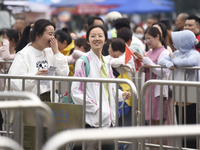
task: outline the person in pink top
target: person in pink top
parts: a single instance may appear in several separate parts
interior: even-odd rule
[[[15,51],[16,43],[18,42],[19,38],[19,32],[14,29],[4,29],[3,31],[2,29],[1,37],[2,35],[2,40],[0,44],[0,61],[7,60],[13,60],[15,56]],[[0,63],[0,73],[3,74],[8,72],[10,65],[10,63]],[[0,91],[3,91],[4,89],[4,79],[0,79]]]
[[[90,45],[88,44],[86,39],[84,38],[79,38],[75,40],[74,41],[75,47],[72,54],[71,55],[67,55],[65,56],[67,59],[69,64],[74,64],[79,57],[86,55],[87,52],[90,51]]]
[[[159,85],[151,85],[153,86],[149,86],[146,90],[145,97],[145,120],[146,120],[148,124],[155,125],[159,125],[161,120],[165,121],[167,117],[168,103],[168,86],[163,86],[163,90],[162,92]],[[158,62],[165,57],[169,55],[169,51],[162,45],[161,35],[157,27],[149,27],[145,33],[145,41],[150,49],[147,53],[145,57],[142,57],[139,53],[135,52],[135,54],[139,59],[142,63],[143,65],[152,66],[158,65]],[[152,68],[152,72],[151,73],[149,68],[145,68],[145,81],[152,79],[168,80],[169,75],[170,73],[169,69],[163,69],[163,71],[159,68]],[[160,102],[160,98],[161,92],[163,95],[163,106],[160,106],[161,100]],[[156,144],[160,142],[156,139],[152,141],[152,142]],[[161,117],[160,110],[163,109],[163,114]],[[150,75],[152,75],[151,77],[150,79]]]
[[[13,60],[15,56],[15,48],[17,43],[19,39],[19,32],[14,29],[10,29],[6,30],[3,30],[2,33],[2,41],[0,47],[0,59],[3,60]]]
[[[160,103],[160,93],[161,95],[160,86],[158,85],[154,85],[151,87],[147,88],[145,95],[145,121],[146,119],[149,123],[150,118],[152,121],[152,125],[159,125],[159,121],[162,119],[165,120],[167,115],[168,92],[168,87],[166,86],[163,87],[163,116],[160,115],[160,108],[161,110]],[[156,27],[150,27],[145,33],[145,41],[150,49],[147,53],[146,57],[143,57],[136,52],[135,53],[140,59],[143,65],[153,66],[158,65],[158,61],[164,57],[169,55],[169,53],[163,45],[162,46],[161,35],[159,31]],[[162,74],[162,70],[159,68],[152,68],[152,79],[158,79],[167,80],[169,75],[169,70],[167,69],[163,69],[163,76]],[[151,80],[150,79],[150,69],[146,68],[145,71],[145,81]],[[152,100],[151,113],[150,110],[150,99],[153,99]],[[149,115],[152,114],[151,116]],[[151,94],[151,98],[150,97]]]
[[[17,31],[13,29],[6,29],[8,30],[3,29],[1,33],[2,40],[0,44],[0,61],[5,60],[13,60],[15,56],[15,48],[17,41],[18,43],[19,37],[18,31]],[[0,63],[0,74],[8,73],[7,72],[10,66],[10,63]],[[0,91],[4,91],[5,85],[5,83],[3,78],[1,78],[0,81]],[[2,126],[3,120],[1,112],[0,113],[0,130],[2,130]]]

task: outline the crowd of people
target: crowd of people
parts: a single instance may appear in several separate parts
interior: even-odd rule
[[[13,60],[8,72],[11,75],[24,75],[28,76],[33,75],[37,76],[40,75],[45,76],[49,75],[100,78],[123,78],[119,69],[121,65],[128,66],[131,71],[127,72],[126,78],[132,80],[133,75],[138,71],[138,61],[141,65],[148,66],[160,65],[166,67],[165,69],[153,68],[151,72],[148,68],[144,69],[145,75],[144,80],[157,79],[167,80],[171,79],[169,70],[173,70],[177,67],[189,67],[200,66],[200,18],[195,15],[191,15],[184,13],[178,15],[176,21],[176,30],[172,31],[169,19],[163,19],[157,20],[154,18],[148,18],[146,25],[138,25],[132,30],[129,18],[125,18],[118,12],[110,12],[105,16],[105,20],[98,16],[93,16],[88,19],[86,33],[80,37],[75,33],[66,28],[57,30],[54,25],[50,20],[40,19],[27,26],[23,20],[17,19],[13,29],[6,29],[1,31],[0,56],[0,60]],[[163,87],[163,91],[156,85],[147,89],[145,96],[145,118],[147,125],[151,119],[151,125],[159,125],[160,120],[167,121],[169,111],[173,111],[169,108],[170,99],[167,85]],[[116,96],[116,84],[104,83],[102,91],[102,127],[111,127],[115,126],[116,110],[115,98]],[[97,128],[100,126],[99,121],[99,95],[100,97],[99,85],[95,83],[85,85],[87,89],[86,98],[86,128]],[[119,87],[119,101],[126,100],[128,110],[125,114],[125,126],[131,126],[131,110],[132,105],[131,98],[131,94],[127,88]],[[83,105],[83,83],[74,81],[71,85],[71,96],[73,103]],[[40,98],[42,101],[53,102],[51,95],[52,91],[48,82],[40,82]],[[188,118],[194,116],[192,122],[185,122],[196,124],[196,103],[192,102],[186,106],[186,113]],[[25,90],[37,93],[37,85],[35,80],[27,80],[25,83]],[[21,80],[11,80],[11,89],[17,91],[22,90],[21,84]],[[130,60],[126,64],[126,54],[128,48],[135,57],[131,56]],[[187,80],[192,81],[197,75],[187,71]],[[189,140],[187,146],[191,148],[196,148],[196,140]],[[113,144],[109,145],[103,145],[102,149],[113,149]],[[89,63],[90,69],[87,74],[85,67],[85,60]],[[120,150],[129,149],[126,144],[118,146]],[[180,76],[181,68],[175,77],[176,80],[183,80]],[[5,89],[4,81],[1,79],[0,91]],[[163,99],[163,106],[160,105],[160,98],[161,92]],[[90,148],[95,149],[95,145],[88,145],[88,149]],[[160,109],[163,109],[163,116],[160,115]],[[1,73],[5,73],[1,64]],[[73,149],[80,149],[78,146]],[[152,73],[152,77],[150,79],[150,73]],[[180,107],[177,107],[177,113]]]

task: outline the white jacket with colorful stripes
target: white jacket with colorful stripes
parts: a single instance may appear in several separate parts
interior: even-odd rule
[[[90,82],[89,81],[86,85],[86,124],[88,124],[93,127],[99,127],[99,115],[100,105],[99,101],[100,93],[100,83]],[[115,96],[116,94],[116,84],[114,83],[109,83],[108,87],[109,97],[110,98],[107,97],[106,92],[103,85],[102,88],[102,127],[104,127],[115,126],[116,114]],[[88,76],[90,78],[101,78],[100,69],[101,71],[102,64],[103,64],[92,50],[91,50],[87,53],[87,57],[89,61],[90,66],[90,70]],[[84,102],[83,95],[83,83],[81,82],[73,82],[72,85],[71,92],[72,98],[75,104],[79,104],[83,105],[83,100]],[[74,77],[86,77],[85,72],[84,62],[81,58],[76,61]],[[102,55],[103,60],[104,60],[108,77],[109,78],[114,78],[111,66],[109,65],[109,61],[103,56]],[[122,92],[123,91],[119,90],[118,101],[122,101]]]

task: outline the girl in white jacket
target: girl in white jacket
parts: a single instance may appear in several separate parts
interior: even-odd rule
[[[108,60],[102,55],[102,49],[107,40],[107,33],[103,27],[101,26],[93,26],[87,30],[87,40],[91,47],[91,50],[87,53],[87,57],[89,61],[90,69],[90,71],[88,77],[93,78],[114,78],[112,70]],[[98,127],[100,126],[99,121],[99,101],[100,91],[99,93],[100,84],[98,83],[87,83],[86,90],[87,90],[86,95],[86,124],[92,127]],[[115,124],[115,106],[115,96],[116,92],[115,88],[116,88],[115,84],[110,84],[105,83],[103,84],[102,95],[102,127],[107,127],[114,126]],[[73,82],[71,92],[72,90],[72,98],[75,104],[83,104],[83,84],[79,82]],[[76,61],[74,77],[86,77],[84,62],[81,58]],[[119,99],[125,98],[126,97],[130,97],[130,92],[125,92],[119,91]]]

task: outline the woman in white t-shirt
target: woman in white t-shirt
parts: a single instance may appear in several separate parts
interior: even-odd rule
[[[56,68],[54,74],[56,75],[63,76],[67,76],[69,72],[69,68],[67,60],[65,56],[59,52],[58,47],[57,41],[54,36],[55,28],[54,24],[48,20],[42,19],[40,19],[35,22],[33,27],[31,30],[30,35],[30,39],[32,42],[26,45],[22,50],[17,53],[9,71],[9,74],[16,75],[26,75],[24,76],[40,75],[47,76],[49,73],[48,68],[52,67]],[[50,87],[49,82],[43,81],[40,85],[40,96],[41,100],[46,101],[50,101]],[[26,80],[25,83],[25,90],[37,93],[37,81],[35,80]],[[11,88],[18,91],[22,90],[22,81],[17,79],[15,80],[11,80]],[[51,101],[53,101],[52,98]]]

